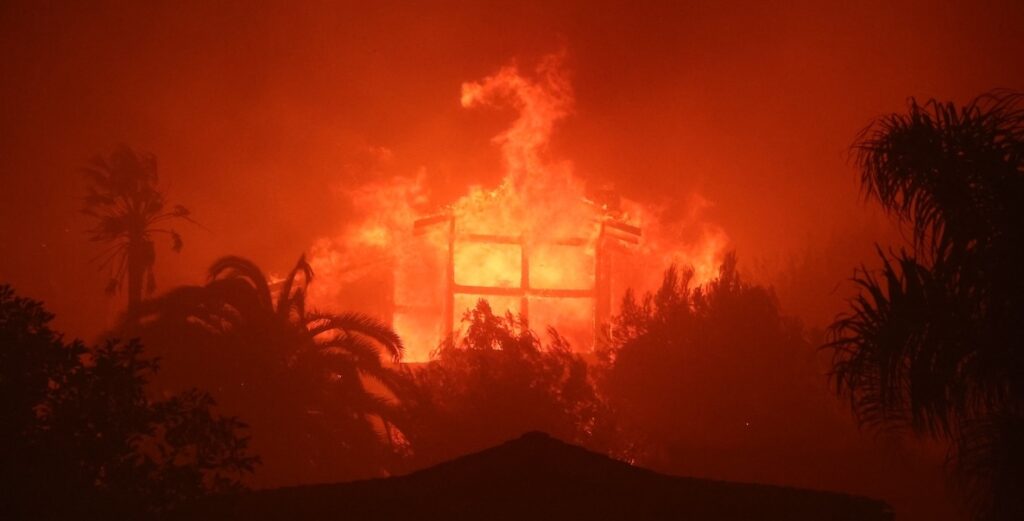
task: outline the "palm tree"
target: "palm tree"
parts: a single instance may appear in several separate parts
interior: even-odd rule
[[[97,156],[83,170],[89,184],[83,212],[96,220],[95,225],[89,232],[92,241],[107,243],[108,247],[98,257],[103,268],[109,268],[111,277],[107,287],[108,294],[117,293],[127,278],[128,310],[133,309],[142,301],[144,282],[147,294],[155,290],[153,267],[156,258],[153,236],[157,234],[168,235],[174,252],[179,252],[183,245],[181,237],[174,229],[165,227],[166,223],[176,220],[191,220],[189,210],[180,204],[167,209],[166,195],[157,189],[158,178],[156,156],[148,153],[138,153],[123,144],[108,157]]]
[[[382,474],[389,455],[389,427],[396,408],[391,399],[399,393],[398,373],[385,360],[399,360],[404,349],[401,340],[390,327],[369,316],[351,312],[334,314],[307,310],[305,299],[314,274],[303,256],[285,278],[274,285],[252,261],[231,256],[213,262],[206,285],[181,287],[141,304],[136,314],[126,318],[127,333],[140,336],[147,345],[156,349],[165,362],[163,384],[169,387],[209,389],[223,406],[252,425],[254,447],[264,461],[264,471],[279,484],[367,477]]]
[[[865,425],[897,430],[908,428],[916,434],[949,440],[952,467],[978,519],[1019,519],[1024,513],[1024,261],[1024,111],[1021,94],[996,92],[979,97],[961,108],[932,100],[922,106],[911,99],[908,114],[892,114],[871,124],[858,139],[855,149],[865,191],[912,232],[907,245],[897,252],[878,250],[883,264],[878,273],[861,268],[853,280],[862,288],[849,310],[832,324],[830,346],[834,351],[834,380],[838,392],[849,400],[856,417]]]

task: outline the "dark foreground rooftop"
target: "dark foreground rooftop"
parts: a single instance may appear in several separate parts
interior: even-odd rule
[[[404,476],[337,484],[263,490],[205,501],[179,513],[178,519],[238,521],[274,520],[495,519],[537,520],[644,519],[717,520],[892,520],[891,510],[884,502],[841,494],[762,485],[743,484],[669,476],[633,466],[538,433],[530,433],[512,441]]]

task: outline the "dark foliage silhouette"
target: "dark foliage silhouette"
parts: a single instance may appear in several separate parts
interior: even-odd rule
[[[896,252],[879,250],[882,266],[877,272],[862,268],[854,280],[862,287],[849,312],[834,321],[830,346],[834,351],[834,379],[838,393],[848,398],[856,417],[865,425],[887,430],[904,430],[949,441],[952,470],[978,519],[1020,519],[1024,514],[1024,297],[1024,119],[1021,94],[997,92],[980,97],[961,107],[932,100],[922,105],[911,99],[907,112],[882,117],[865,130],[854,145],[866,195],[877,201],[909,231],[908,244]]]
[[[175,220],[191,221],[189,210],[180,204],[169,207],[165,194],[157,188],[158,178],[156,156],[146,153],[139,153],[122,144],[109,157],[97,156],[83,170],[89,184],[83,212],[95,220],[95,225],[89,232],[91,240],[108,245],[98,258],[104,268],[110,268],[110,280],[107,287],[108,293],[116,293],[127,281],[128,307],[132,310],[142,299],[144,293],[152,293],[156,285],[153,269],[156,258],[154,235],[167,235],[171,241],[171,247],[176,252],[181,250],[183,242],[178,232],[166,225]]]
[[[239,434],[245,426],[236,419],[212,414],[214,403],[209,396],[193,389],[159,401],[147,398],[143,388],[157,370],[157,361],[143,357],[140,343],[110,341],[91,349],[78,341],[65,344],[61,336],[48,328],[52,317],[39,302],[16,296],[10,286],[0,286],[0,410],[2,499],[0,509],[9,518],[95,517],[140,518],[164,511],[206,494],[238,490],[241,475],[251,471],[258,460],[247,453],[247,439]]]
[[[127,317],[124,328],[154,347],[166,363],[158,386],[171,389],[199,386],[213,391],[224,409],[245,418],[253,427],[253,445],[264,463],[256,477],[262,485],[279,485],[371,477],[384,473],[391,458],[388,432],[396,409],[393,401],[398,373],[386,362],[399,359],[404,346],[389,326],[359,313],[332,314],[306,310],[305,298],[314,274],[303,257],[274,290],[267,278],[253,262],[237,257],[225,257],[212,264],[205,286],[183,286],[141,304],[138,313]]]
[[[667,271],[660,289],[639,299],[628,293],[613,326],[610,349],[602,354],[604,368],[599,379],[601,392],[614,412],[615,421],[628,444],[619,447],[622,457],[664,471],[725,479],[820,486],[821,456],[842,426],[842,419],[828,401],[822,372],[816,363],[815,352],[798,321],[781,315],[772,290],[743,281],[737,271],[735,256],[727,257],[717,278],[703,287],[692,287],[689,273],[673,267]]]
[[[410,370],[411,389],[405,393],[406,427],[415,466],[432,463],[487,447],[530,430],[543,430],[576,442],[588,441],[602,430],[600,405],[589,377],[587,363],[553,330],[549,331],[550,340],[545,344],[521,318],[508,314],[503,316],[494,314],[486,300],[481,300],[463,316],[465,333],[442,344],[429,364]]]

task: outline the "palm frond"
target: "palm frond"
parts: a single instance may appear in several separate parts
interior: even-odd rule
[[[380,356],[380,347],[375,342],[363,337],[342,333],[341,335],[333,339],[317,343],[318,350],[323,353],[344,358],[359,370],[370,369],[382,366]]]
[[[346,312],[337,314],[313,313],[309,315],[310,333],[315,336],[333,329],[349,334],[355,334],[365,336],[380,344],[393,359],[399,359],[404,351],[404,346],[400,337],[390,326],[371,316],[355,312]]]
[[[237,256],[226,256],[218,259],[212,264],[208,271],[208,279],[213,280],[223,278],[233,278],[245,280],[255,289],[260,303],[268,309],[274,309],[268,282],[262,270],[250,260]]]
[[[866,195],[875,198],[888,210],[905,222],[912,223],[914,239],[920,247],[948,242],[964,247],[970,240],[987,236],[995,213],[1002,213],[1000,192],[1010,185],[1020,185],[1022,126],[1024,119],[1024,97],[1016,93],[994,92],[977,98],[961,108],[934,100],[921,104],[911,98],[907,114],[894,114],[881,118],[861,132],[855,145],[857,166],[862,170],[862,184]]]
[[[834,320],[826,347],[833,349],[833,380],[838,394],[846,397],[861,425],[880,428],[909,427],[916,433],[952,441],[951,460],[961,489],[967,493],[977,519],[1016,519],[1024,509],[1021,447],[1024,443],[1024,387],[1019,383],[1024,366],[1020,342],[1024,335],[1023,302],[1024,226],[1024,94],[996,91],[979,97],[962,107],[933,100],[920,104],[911,99],[907,113],[882,117],[863,131],[854,147],[866,197],[877,199],[885,210],[912,229],[911,252],[878,252],[883,267],[876,273],[862,267],[853,278],[860,291],[850,303],[850,311]]]
[[[294,309],[304,309],[304,292],[299,295],[300,302],[296,303],[292,290],[297,277],[300,272],[303,275],[304,285],[308,285],[313,280],[313,271],[303,253],[284,281],[278,298],[277,311],[280,316],[285,317]]]

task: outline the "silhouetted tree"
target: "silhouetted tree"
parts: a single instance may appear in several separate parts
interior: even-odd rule
[[[600,406],[591,383],[586,362],[571,350],[568,342],[551,329],[549,342],[544,344],[523,319],[511,315],[495,315],[486,300],[481,300],[462,317],[466,332],[443,343],[427,365],[409,370],[413,389],[403,393],[408,418],[403,431],[409,437],[414,465],[421,466],[485,448],[534,430],[547,432],[561,439],[584,443],[600,428]]]
[[[744,282],[737,271],[735,256],[726,258],[716,279],[701,287],[691,286],[691,272],[669,268],[659,289],[640,298],[628,292],[614,321],[609,349],[601,354],[603,361],[599,389],[614,413],[615,422],[626,442],[619,455],[641,465],[672,472],[726,479],[820,486],[818,480],[827,438],[840,426],[842,419],[830,405],[813,349],[797,320],[781,315],[772,289]]]
[[[52,317],[38,302],[16,296],[10,286],[4,285],[0,287],[0,455],[0,493],[3,499],[0,511],[29,513],[28,510],[44,504],[42,480],[48,470],[37,471],[43,450],[40,438],[45,428],[39,418],[38,408],[50,397],[50,381],[72,370],[77,364],[83,349],[78,342],[65,346],[58,335],[47,327]]]
[[[199,386],[213,390],[224,409],[244,417],[253,427],[253,444],[265,463],[258,477],[268,484],[289,484],[350,479],[380,475],[389,459],[387,438],[381,431],[392,415],[396,373],[386,361],[399,359],[404,346],[390,327],[370,317],[356,313],[332,314],[306,310],[305,298],[314,273],[303,257],[275,289],[255,263],[238,257],[225,257],[212,264],[206,285],[180,287],[140,305],[137,314],[126,319],[127,330],[157,348],[167,367],[160,384],[172,388]]]
[[[950,459],[978,519],[1019,519],[1024,517],[1024,259],[1024,111],[1019,94],[998,92],[977,98],[963,107],[932,100],[922,105],[911,99],[907,113],[892,114],[876,121],[859,137],[855,147],[865,192],[911,231],[909,244],[897,252],[879,252],[883,265],[878,272],[861,269],[855,279],[862,289],[848,312],[833,323],[834,375],[838,393],[848,398],[856,416],[863,424],[886,429],[910,428],[914,433],[951,441]]]
[[[161,400],[150,400],[144,392],[147,381],[157,370],[157,361],[143,358],[140,343],[110,341],[92,349],[77,341],[65,345],[60,335],[48,329],[52,316],[38,302],[16,296],[9,286],[0,286],[0,409],[2,500],[1,511],[12,519],[28,518],[81,517],[143,518],[209,493],[237,490],[242,473],[250,472],[258,460],[247,454],[247,439],[238,434],[245,427],[238,420],[212,414],[213,402],[208,395],[192,390]]]
[[[116,293],[127,279],[128,308],[132,309],[142,300],[144,291],[151,294],[155,288],[154,266],[156,257],[154,235],[160,234],[167,235],[175,252],[180,251],[183,245],[180,235],[173,229],[164,226],[172,220],[190,220],[188,209],[181,205],[168,206],[165,194],[158,189],[157,158],[152,154],[135,152],[123,144],[108,157],[96,156],[83,171],[89,183],[83,213],[95,219],[95,225],[89,232],[91,240],[109,245],[98,258],[102,266],[110,269],[110,280],[107,287],[108,293]]]

